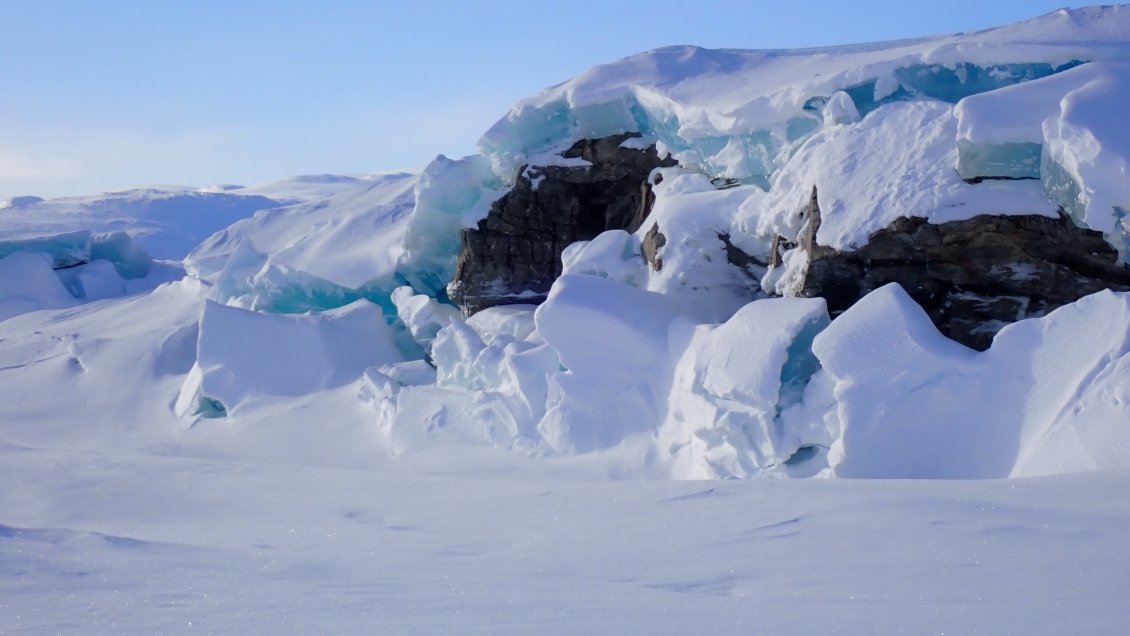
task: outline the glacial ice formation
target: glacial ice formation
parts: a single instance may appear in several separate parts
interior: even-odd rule
[[[608,475],[690,478],[791,476],[992,478],[1123,467],[1130,434],[1130,296],[1106,291],[1001,330],[989,350],[980,354],[943,337],[903,289],[894,285],[875,290],[832,321],[823,300],[789,298],[809,266],[805,242],[830,250],[856,250],[897,219],[913,217],[935,224],[987,214],[1058,216],[1061,207],[1076,224],[1100,231],[1126,255],[1129,140],[1121,124],[1130,51],[1130,7],[1066,10],[1006,28],[938,38],[800,51],[744,51],[670,47],[605,65],[520,103],[481,138],[480,154],[455,160],[440,156],[419,175],[313,176],[258,187],[116,193],[78,200],[12,200],[0,233],[0,344],[35,362],[35,377],[75,377],[75,399],[149,423],[173,415],[188,423],[224,417],[184,431],[185,438],[285,420],[317,437],[326,424],[304,411],[364,420],[365,441],[399,456],[443,445],[486,446],[601,466]],[[653,205],[637,231],[611,230],[565,248],[560,276],[541,306],[492,307],[465,319],[446,297],[465,229],[477,225],[523,170],[586,163],[559,155],[578,141],[638,131],[621,146],[670,152],[680,165],[655,169],[635,193]],[[135,404],[107,376],[150,391]],[[163,258],[182,259],[190,278],[157,288],[179,271]],[[821,214],[818,225],[806,206],[816,186]],[[30,398],[20,415],[51,408]],[[1024,277],[1017,263],[1001,262],[1001,272]],[[302,409],[301,426],[279,409]]]
[[[968,34],[875,44],[789,51],[708,50],[692,47],[668,47],[597,67],[519,104],[483,136],[479,146],[500,174],[510,174],[520,165],[568,140],[601,137],[628,131],[639,132],[670,150],[683,166],[699,169],[711,175],[755,180],[767,178],[787,157],[790,147],[821,126],[823,118],[819,110],[838,91],[847,93],[862,116],[895,100],[932,99],[955,103],[966,96],[1057,73],[1081,62],[1125,57],[1128,45],[1122,36],[1129,18],[1126,7],[1096,7],[1055,13],[1007,27]]]

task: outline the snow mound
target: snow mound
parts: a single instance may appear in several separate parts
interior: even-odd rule
[[[838,318],[814,340],[813,351],[834,383],[834,417],[843,432],[829,454],[829,462],[838,476],[893,478],[996,478],[1124,467],[1127,463],[1123,450],[1130,444],[1130,401],[1124,400],[1130,376],[1130,295],[1102,291],[1041,318],[1015,323],[1000,331],[989,350],[979,354],[940,336],[920,307],[897,285],[891,284],[870,294]]]

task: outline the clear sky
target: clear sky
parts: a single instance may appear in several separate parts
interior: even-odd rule
[[[982,29],[1081,4],[1054,0],[865,0],[843,1],[579,0],[376,0],[372,1],[204,0],[0,0],[0,199],[18,195],[60,196],[155,184],[257,183],[295,174],[322,173],[358,174],[397,169],[418,170],[439,152],[456,157],[473,152],[479,135],[521,98],[569,78],[594,65],[672,43],[737,48],[790,48],[883,40]]]

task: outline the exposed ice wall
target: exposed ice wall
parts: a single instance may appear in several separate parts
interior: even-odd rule
[[[506,178],[521,164],[568,141],[634,131],[670,150],[683,166],[760,184],[784,162],[794,145],[819,128],[828,99],[843,90],[862,116],[892,101],[934,99],[954,103],[967,96],[1054,74],[1083,61],[1114,59],[1127,56],[1130,12],[1126,7],[1097,7],[1088,9],[1066,10],[1000,29],[935,38],[855,46],[785,51],[706,50],[694,47],[668,47],[596,67],[578,77],[520,103],[481,138],[480,149],[491,160],[496,172]]]
[[[1130,209],[1130,131],[1124,121],[1127,101],[1130,97],[1130,64],[1098,64],[1078,85],[1063,96],[1058,117],[1047,118],[1043,123],[1044,140],[1042,175],[1047,192],[1078,225],[1102,232],[1119,251],[1124,263],[1130,256],[1130,220],[1126,219],[1126,211]]]

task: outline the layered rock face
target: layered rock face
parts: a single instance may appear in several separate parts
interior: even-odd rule
[[[632,232],[638,229],[650,211],[654,199],[646,179],[654,168],[675,166],[673,159],[660,159],[653,145],[642,150],[621,146],[626,140],[640,136],[634,132],[578,142],[561,154],[568,165],[526,166],[521,169],[512,190],[496,202],[477,228],[464,230],[454,278],[448,287],[449,296],[469,315],[487,307],[518,303],[537,303],[545,298],[553,282],[561,273],[561,253],[570,243],[592,239],[605,230],[620,229]]]
[[[832,315],[841,313],[869,292],[891,282],[897,282],[925,309],[942,334],[973,348],[985,351],[1000,328],[1017,320],[1042,316],[1057,308],[1103,289],[1130,290],[1130,270],[1116,262],[1117,254],[1100,233],[1079,228],[1066,217],[980,215],[968,220],[934,225],[919,218],[901,218],[872,236],[866,245],[855,251],[841,252],[816,244],[815,236],[821,220],[815,190],[809,210],[809,230],[803,247],[809,254],[808,269],[798,296],[825,298]]]

